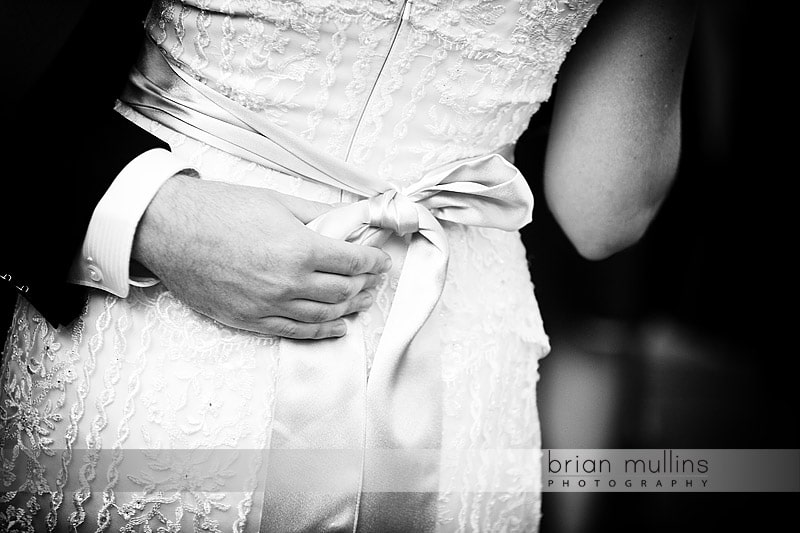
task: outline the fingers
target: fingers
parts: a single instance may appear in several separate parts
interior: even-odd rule
[[[268,311],[257,306],[244,312],[230,313],[233,318],[217,320],[228,325],[264,334],[293,339],[320,339],[343,336],[347,330],[342,317],[368,310],[374,303],[373,289],[381,282],[381,276],[373,274],[364,274],[356,276],[316,273],[315,283],[307,285],[312,288],[306,298],[296,298]],[[258,317],[259,313],[267,311],[276,315]],[[323,289],[313,290],[314,285]]]
[[[288,318],[307,323],[326,323],[357,312],[365,311],[370,308],[374,301],[374,297],[369,291],[363,291],[356,296],[342,303],[334,304],[308,300],[296,300],[282,313]]]
[[[247,313],[226,313],[222,316],[194,308],[198,312],[226,326],[261,334],[293,339],[323,339],[344,336],[347,332],[347,326],[344,320],[340,317],[330,320],[311,323],[296,320],[282,316],[273,316],[257,317]],[[317,315],[322,317],[323,313]]]
[[[365,290],[377,287],[381,280],[381,276],[376,274],[364,274],[353,276],[315,272],[311,274],[307,283],[294,293],[294,299],[309,300],[325,303],[338,304],[346,302]]]
[[[349,243],[344,241],[323,237],[323,244],[314,251],[312,258],[312,267],[317,271],[351,276],[361,274],[377,274],[388,272],[391,268],[391,260],[388,254],[377,248]]]
[[[374,302],[374,297],[367,289],[360,293],[344,302],[336,304],[325,303],[309,300],[296,300],[282,312],[282,316],[271,316],[251,321],[242,319],[231,321],[217,320],[225,324],[259,333],[294,339],[320,339],[344,336],[348,330],[342,317],[369,309]]]
[[[293,339],[321,339],[335,337],[340,337],[346,334],[347,328],[345,321],[341,319],[320,323],[305,323],[283,317],[267,317],[254,324],[248,325],[245,329],[269,335]]]

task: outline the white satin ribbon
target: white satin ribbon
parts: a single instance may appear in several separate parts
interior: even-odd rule
[[[360,243],[384,241],[391,235],[407,236],[409,244],[395,293],[368,379],[363,334],[358,321],[350,320],[346,337],[321,341],[281,341],[277,397],[261,529],[265,531],[348,530],[391,530],[392,524],[413,523],[415,532],[435,527],[438,464],[415,464],[413,458],[393,466],[371,464],[363,450],[431,450],[441,446],[441,366],[437,355],[408,349],[438,302],[444,286],[448,260],[448,241],[440,221],[514,231],[530,222],[533,203],[532,193],[520,172],[499,154],[493,153],[454,162],[426,172],[420,180],[400,190],[345,162],[334,158],[286,130],[269,123],[266,118],[231,101],[168,63],[156,46],[149,41],[121,99],[145,115],[201,141],[262,165],[349,191],[363,199],[332,209],[307,225],[329,237]],[[370,485],[392,486],[390,476],[402,476],[403,499],[391,501],[369,491]],[[341,479],[337,493],[313,494],[307,482],[315,477]],[[352,450],[335,458],[324,451]],[[298,476],[303,477],[303,490],[298,489]],[[293,455],[296,450],[312,451]]]

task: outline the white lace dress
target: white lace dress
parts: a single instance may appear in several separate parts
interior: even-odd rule
[[[83,315],[69,327],[51,328],[24,299],[18,304],[3,356],[0,414],[1,468],[0,523],[21,531],[258,531],[268,513],[303,514],[303,509],[271,509],[263,496],[269,472],[261,452],[271,446],[282,341],[227,328],[191,310],[161,286],[133,288],[127,300],[91,291]],[[490,153],[509,154],[539,104],[547,99],[563,58],[600,3],[588,0],[165,0],[155,3],[146,24],[149,35],[177,67],[213,89],[330,153],[399,187],[415,183],[431,167]],[[441,362],[441,434],[434,522],[425,528],[447,531],[536,531],[540,504],[539,426],[535,395],[538,361],[549,348],[531,283],[526,255],[518,233],[443,222],[450,249],[444,292],[411,348],[435,351]],[[118,111],[163,139],[206,179],[264,187],[327,203],[353,200],[340,189],[277,172],[177,132],[120,103]],[[397,274],[385,275],[373,311],[360,315],[367,355],[374,355],[396,286]],[[381,507],[363,506],[360,520],[317,522],[319,530],[390,530],[368,515]],[[396,521],[393,529],[406,532],[416,527]],[[386,506],[402,507],[403,491]]]

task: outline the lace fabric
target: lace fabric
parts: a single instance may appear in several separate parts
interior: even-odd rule
[[[262,451],[269,448],[281,340],[227,328],[191,310],[162,287],[134,288],[125,300],[92,291],[82,316],[69,327],[54,329],[23,299],[18,303],[3,357],[0,414],[3,492],[0,496],[0,520],[22,531],[63,530],[257,531],[264,471]],[[146,25],[149,33],[179,66],[211,87],[360,166],[400,184],[412,182],[431,166],[512,146],[541,102],[547,98],[561,62],[598,3],[585,1],[415,0],[409,3],[374,0],[314,0],[156,2]],[[438,529],[445,531],[536,531],[540,504],[539,431],[535,391],[538,361],[549,349],[530,279],[525,252],[518,233],[445,224],[451,253],[444,293],[418,340],[441,353],[444,402]],[[352,200],[341,190],[278,173],[178,134],[120,105],[119,112],[168,141],[175,153],[200,170],[204,178],[262,187],[326,203]],[[361,315],[369,351],[374,352],[397,280],[384,277],[373,310]]]
[[[160,1],[147,21],[148,32],[177,65],[221,93],[324,147],[326,151],[363,167],[376,170],[382,178],[404,184],[419,178],[425,168],[494,151],[516,142],[540,104],[548,98],[558,70],[570,47],[597,8],[597,0],[525,0],[520,2],[497,0],[327,0],[205,1],[193,0],[186,2]]]

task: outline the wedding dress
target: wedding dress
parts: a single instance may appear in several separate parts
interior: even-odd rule
[[[191,310],[162,286],[133,287],[125,300],[93,289],[81,317],[68,327],[52,328],[23,298],[18,302],[3,358],[0,410],[3,480],[0,519],[15,530],[226,531],[536,531],[540,512],[540,441],[535,392],[538,362],[549,350],[518,231],[525,217],[506,222],[507,212],[531,206],[511,161],[515,143],[542,102],[547,99],[564,56],[596,10],[598,0],[165,0],[155,2],[146,23],[150,43],[116,109],[163,140],[205,179],[269,188],[315,201],[348,205],[318,224],[320,231],[335,231],[346,217],[360,217],[361,231],[395,232],[384,245],[396,264],[382,280],[374,308],[349,319],[349,334],[340,340],[296,342],[231,329]]]

